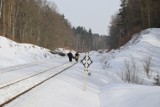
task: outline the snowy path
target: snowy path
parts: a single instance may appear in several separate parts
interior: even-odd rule
[[[81,63],[77,63],[75,66],[52,79],[46,82],[35,88],[29,92],[20,97],[7,105],[5,106],[8,107],[26,107],[27,104],[27,107],[68,107],[100,107],[101,105],[100,97],[99,95],[102,87],[110,81],[113,79],[111,78],[106,78],[106,71],[105,73],[102,69],[101,63],[96,61],[97,60],[96,58],[92,60],[94,61],[94,62],[89,69],[89,72],[93,73],[91,74],[93,75],[88,77],[87,89],[88,90],[84,91],[84,75],[83,66]]]
[[[6,105],[6,107],[26,107],[27,104],[27,107],[100,107],[99,94],[98,96],[99,90],[94,87],[90,87],[91,83],[90,85],[89,83],[86,91],[84,91],[83,86],[84,85],[82,79],[83,81],[83,71],[80,71],[84,69],[82,67],[79,63],[74,66],[71,69],[67,70],[61,74],[39,86],[22,96],[10,103],[11,104]],[[75,76],[78,74],[80,74],[80,76]]]

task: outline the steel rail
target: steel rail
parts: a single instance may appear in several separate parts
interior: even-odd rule
[[[6,101],[4,103],[0,104],[0,107],[2,107],[7,104],[11,102],[19,97],[24,94],[37,87],[43,83],[49,80],[63,72],[68,69],[75,65],[76,63],[73,64],[65,68],[57,73],[52,75],[44,80],[31,87],[24,91],[15,96],[14,96]],[[46,72],[55,68],[55,67],[48,69]],[[61,65],[59,65],[59,67],[65,64],[67,64],[65,63]],[[9,86],[10,85],[6,86],[9,87]],[[14,84],[16,84],[15,82]],[[12,85],[13,85],[13,84],[12,83]]]

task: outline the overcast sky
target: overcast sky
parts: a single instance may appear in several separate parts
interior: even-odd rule
[[[84,26],[87,30],[90,28],[91,28],[93,33],[105,34],[106,35],[108,34],[108,30],[107,30],[111,20],[111,16],[115,14],[118,10],[120,7],[120,0],[51,0],[54,1],[57,6],[58,9],[60,13],[64,14],[66,19],[68,19],[72,26]]]

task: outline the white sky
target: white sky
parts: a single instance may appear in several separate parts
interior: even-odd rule
[[[66,19],[68,19],[72,26],[83,26],[87,29],[91,28],[93,33],[106,34],[109,32],[107,30],[110,23],[111,17],[111,15],[115,14],[118,10],[120,6],[120,0],[50,0],[55,2],[60,13],[64,14]]]

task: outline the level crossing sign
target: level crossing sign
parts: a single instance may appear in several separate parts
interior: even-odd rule
[[[81,62],[85,68],[88,68],[93,62],[90,57],[90,56],[85,55],[83,59],[82,58]]]
[[[81,61],[82,65],[83,63],[84,69],[84,78],[85,76],[84,81],[84,90],[86,90],[87,81],[87,77],[92,75],[90,74],[92,73],[89,73],[88,69],[89,67],[93,62],[90,57],[89,54],[89,52],[86,52],[86,54],[82,60]]]

